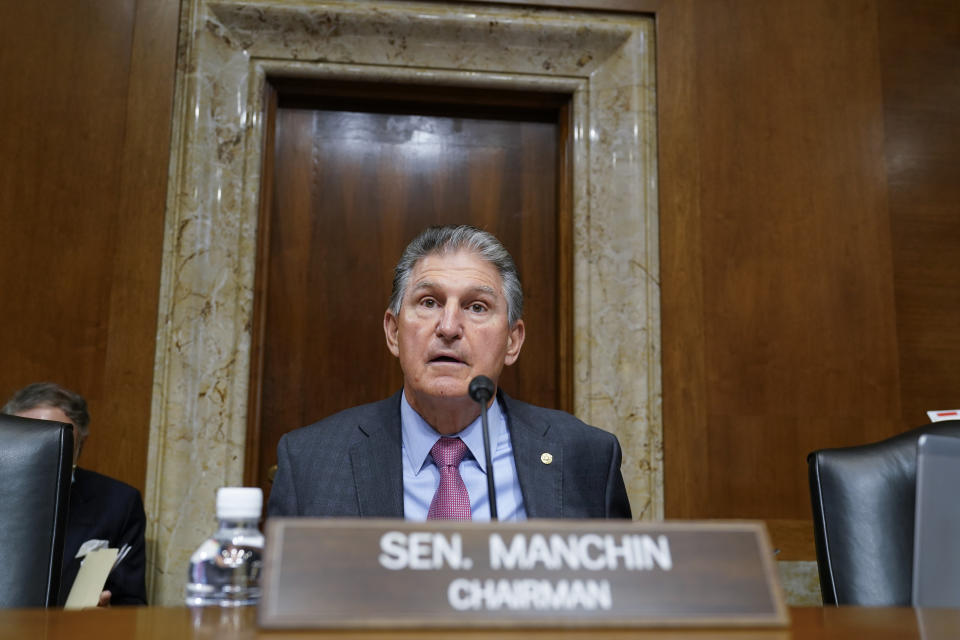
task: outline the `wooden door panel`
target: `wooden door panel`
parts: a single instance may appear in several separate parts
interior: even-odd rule
[[[436,104],[422,114],[367,101],[353,105],[304,104],[301,99],[285,105],[282,95],[273,118],[273,158],[267,163],[269,200],[262,215],[260,243],[267,243],[258,268],[258,291],[252,384],[247,480],[269,489],[268,470],[274,463],[280,435],[348,407],[386,397],[402,387],[402,376],[396,359],[387,351],[381,324],[390,293],[393,267],[406,243],[430,224],[470,223],[495,233],[510,250],[518,264],[525,289],[527,337],[519,362],[505,371],[500,383],[509,394],[545,406],[569,408],[571,401],[557,361],[569,322],[560,319],[571,310],[561,308],[570,265],[561,258],[558,201],[558,110],[536,119],[526,111],[515,120],[503,106],[498,114],[473,117],[452,106],[449,114],[437,113]]]

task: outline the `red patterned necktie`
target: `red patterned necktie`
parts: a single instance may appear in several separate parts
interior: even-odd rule
[[[440,472],[440,482],[429,508],[427,519],[448,519],[471,520],[472,516],[469,496],[458,467],[467,452],[467,445],[459,438],[441,437],[434,445],[430,452],[433,459]]]

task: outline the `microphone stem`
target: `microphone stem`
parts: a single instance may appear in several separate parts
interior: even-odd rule
[[[487,401],[480,402],[483,439],[486,466],[490,514],[491,521],[497,521],[496,493],[493,468],[491,453],[489,430],[487,414]]]

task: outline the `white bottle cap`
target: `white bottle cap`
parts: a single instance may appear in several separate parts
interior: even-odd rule
[[[224,487],[217,490],[216,511],[218,519],[260,519],[263,501],[262,489],[256,487]]]

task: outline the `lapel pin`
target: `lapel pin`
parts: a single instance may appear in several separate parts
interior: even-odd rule
[[[541,454],[540,460],[543,464],[548,465],[552,463],[553,457],[551,453],[545,452]]]

